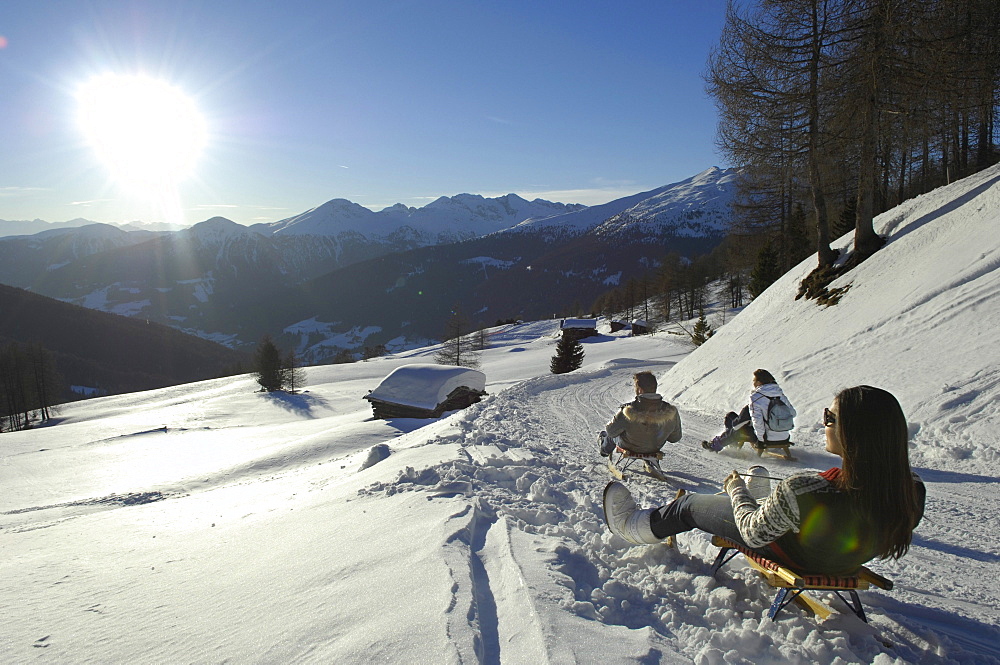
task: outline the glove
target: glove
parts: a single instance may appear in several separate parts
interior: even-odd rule
[[[723,482],[723,487],[726,493],[730,495],[739,487],[746,489],[746,485],[742,477],[735,469]]]

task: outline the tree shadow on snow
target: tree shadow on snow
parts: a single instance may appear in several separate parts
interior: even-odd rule
[[[327,407],[329,403],[324,399],[313,395],[307,392],[301,393],[289,393],[282,391],[275,391],[264,394],[264,398],[268,401],[284,409],[302,417],[309,418],[316,418],[312,411],[317,408]]]

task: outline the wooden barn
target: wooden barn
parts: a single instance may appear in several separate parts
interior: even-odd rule
[[[377,387],[364,397],[372,406],[374,417],[379,419],[400,418],[438,418],[446,412],[465,408],[479,401],[485,394],[485,374],[480,371],[458,366],[419,363],[400,366],[388,374]]]
[[[636,320],[631,323],[631,335],[634,336],[650,334],[651,331],[648,322],[643,320]]]
[[[630,327],[630,324],[623,321],[617,320],[611,320],[610,323],[610,329],[612,333],[618,332]]]
[[[563,338],[568,338],[577,340],[598,335],[597,326],[597,319],[563,319],[560,323],[561,334]]]

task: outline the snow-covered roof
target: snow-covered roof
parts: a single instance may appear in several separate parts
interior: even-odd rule
[[[424,409],[432,410],[445,399],[456,388],[464,386],[477,391],[485,391],[486,378],[484,372],[458,366],[422,363],[404,365],[392,370],[366,398]]]
[[[564,319],[561,323],[560,327],[564,329],[567,328],[597,328],[597,319]]]

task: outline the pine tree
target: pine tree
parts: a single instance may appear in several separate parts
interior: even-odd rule
[[[779,265],[779,258],[772,245],[768,243],[761,250],[758,255],[757,262],[751,273],[748,290],[752,298],[757,297],[782,275]]]
[[[556,374],[568,373],[580,368],[583,362],[584,354],[583,346],[579,340],[570,337],[562,336],[557,345],[556,353],[552,358],[550,364],[550,369],[551,373]]]
[[[844,208],[839,217],[834,224],[831,233],[833,238],[836,239],[852,231],[855,226],[855,222],[857,206],[856,198],[852,197],[845,202]]]
[[[271,392],[279,390],[283,387],[283,361],[279,350],[269,335],[265,335],[258,344],[253,359],[253,371],[254,377],[264,392]]]
[[[803,260],[815,251],[815,243],[811,242],[806,231],[806,214],[801,204],[797,204],[790,216],[788,221],[785,241],[787,254],[784,269],[789,269]]]
[[[693,343],[697,346],[704,344],[715,332],[707,320],[703,310],[701,310],[700,313],[699,318],[693,329],[691,337]]]
[[[388,352],[385,344],[380,343],[378,344],[364,346],[362,353],[363,360],[369,360],[383,356]]]

